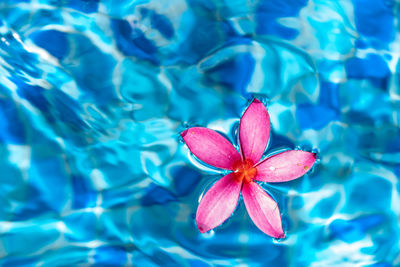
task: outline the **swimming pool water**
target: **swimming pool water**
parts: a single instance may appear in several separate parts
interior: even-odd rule
[[[101,0],[0,0],[0,266],[356,266],[400,266],[400,149],[399,2],[392,0],[343,0],[333,1],[311,0]],[[266,103],[271,117],[272,135],[266,155],[272,151],[298,148],[317,151],[319,160],[312,172],[292,182],[266,185],[265,189],[277,200],[281,212],[286,239],[274,240],[257,229],[248,216],[242,201],[232,216],[221,226],[206,234],[199,234],[194,218],[199,198],[222,174],[204,165],[191,155],[178,134],[189,126],[203,126],[218,130],[237,145],[237,129],[240,116],[254,95]]]

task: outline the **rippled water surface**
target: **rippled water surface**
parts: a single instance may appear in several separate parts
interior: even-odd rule
[[[400,266],[400,149],[399,2],[392,0],[208,0],[100,0],[0,0],[0,266],[301,266]],[[282,216],[286,239],[274,240],[255,227],[241,202],[233,215],[221,226],[206,234],[200,234],[196,227],[194,217],[200,196],[222,174],[203,165],[191,155],[180,139],[179,132],[190,126],[204,126],[220,131],[236,144],[239,118],[254,95],[266,102],[271,117],[272,135],[267,154],[275,150],[299,148],[318,151],[319,162],[312,171],[300,179],[287,183],[267,185],[265,189],[278,201]]]

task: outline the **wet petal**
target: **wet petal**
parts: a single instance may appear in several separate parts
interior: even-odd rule
[[[204,162],[210,165],[220,168],[226,169],[233,170],[233,164],[240,160],[240,156],[238,152],[234,147],[228,140],[218,133],[210,129],[202,127],[193,127],[180,133],[191,152],[198,158]]]
[[[307,171],[311,169],[316,159],[316,154],[314,153],[298,150],[290,150],[272,156],[264,160],[259,164],[257,166],[257,175],[255,178],[256,180],[266,182],[284,182],[296,179],[304,175]]]
[[[214,228],[222,223],[232,214],[236,207],[239,197],[242,183],[234,179],[234,175],[232,173],[225,176],[218,181],[209,189],[201,200],[197,210],[196,217],[197,226],[201,233],[206,232]]]
[[[240,121],[239,132],[239,138],[240,146],[243,158],[250,160],[254,163],[258,162],[262,156],[265,150],[268,143],[270,130],[270,120],[269,115],[266,108],[263,103],[256,99],[254,99],[245,112],[242,117]]]
[[[251,182],[243,185],[242,194],[245,205],[249,215],[252,220],[259,229],[268,235],[277,238],[284,238],[284,233],[282,227],[280,212],[276,202],[255,182]]]

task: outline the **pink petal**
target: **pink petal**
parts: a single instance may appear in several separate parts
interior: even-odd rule
[[[283,238],[285,235],[283,231],[280,213],[277,203],[255,182],[251,182],[243,185],[242,194],[245,205],[249,215],[252,220],[259,229],[268,235],[277,238]]]
[[[254,99],[245,112],[242,117],[240,121],[239,132],[239,139],[242,156],[245,159],[251,160],[254,164],[258,162],[262,156],[265,150],[268,143],[270,130],[270,120],[268,112],[263,103],[256,99]]]
[[[300,177],[304,175],[307,171],[311,169],[316,159],[316,154],[309,152],[297,150],[290,150],[272,156],[264,160],[257,165],[257,175],[255,178],[256,180],[266,182],[284,182],[292,180]]]
[[[181,135],[186,143],[191,152],[198,158],[204,162],[210,165],[220,168],[226,169],[233,170],[234,163],[240,160],[240,156],[238,152],[234,147],[228,140],[218,133],[210,129],[205,128],[201,127],[193,127],[181,133]]]
[[[234,211],[238,201],[241,189],[242,183],[236,180],[234,174],[230,173],[222,178],[218,181],[209,189],[201,200],[197,210],[196,217],[197,226],[201,233],[206,232],[214,228],[224,222]]]

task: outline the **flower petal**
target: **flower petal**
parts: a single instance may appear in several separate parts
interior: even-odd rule
[[[277,154],[265,159],[256,166],[257,170],[257,175],[255,178],[256,180],[266,182],[284,182],[296,179],[304,175],[307,171],[311,169],[316,159],[316,154],[314,153],[298,150],[290,150]]]
[[[270,120],[269,115],[266,108],[263,103],[258,100],[259,99],[254,99],[245,112],[242,117],[240,121],[239,132],[239,140],[242,157],[245,159],[251,160],[254,164],[258,162],[262,156],[265,150],[268,143],[270,130]]]
[[[201,233],[206,232],[214,228],[222,223],[232,214],[236,207],[239,197],[242,183],[236,180],[234,174],[230,173],[222,178],[218,181],[209,189],[201,200],[197,210],[196,217],[197,226]]]
[[[245,205],[249,215],[252,220],[259,229],[268,235],[277,238],[283,238],[285,235],[283,231],[280,213],[277,203],[255,182],[251,182],[243,185],[242,194]]]
[[[228,140],[218,133],[210,129],[202,127],[193,127],[181,133],[181,135],[186,143],[190,151],[198,158],[204,162],[210,165],[220,168],[226,169],[233,170],[233,164],[240,160],[240,156],[238,152],[234,147]]]

